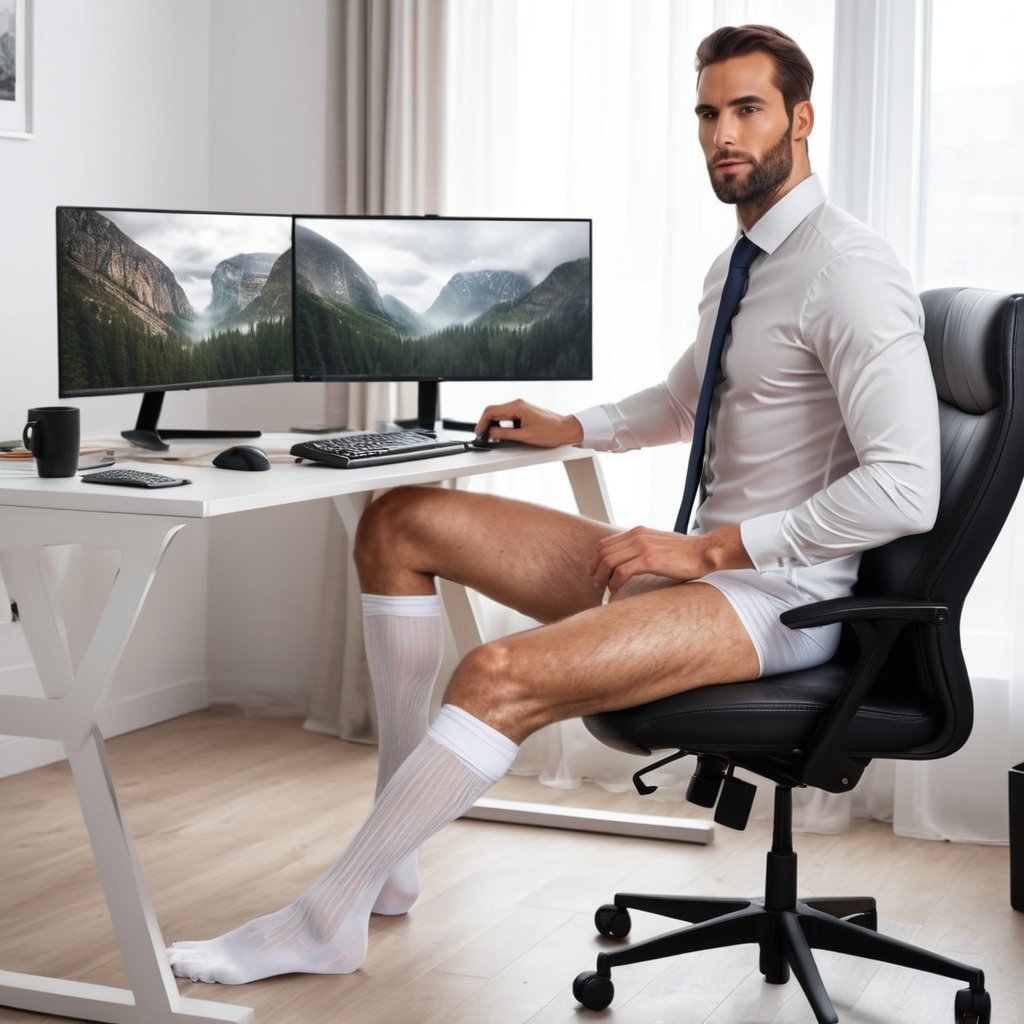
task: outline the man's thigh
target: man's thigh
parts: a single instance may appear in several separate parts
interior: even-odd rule
[[[600,604],[604,593],[592,583],[590,568],[596,557],[598,539],[616,531],[613,527],[572,514],[496,496],[442,488],[416,487],[395,489],[382,497],[364,514],[355,546],[363,592],[389,594],[429,592],[436,576],[464,585],[541,622],[551,622]]]
[[[465,660],[453,677],[446,699],[460,706],[517,741],[550,722],[638,705],[699,686],[757,678],[760,664],[754,645],[727,599],[712,586],[696,582],[656,588],[579,613],[572,617],[486,645]]]

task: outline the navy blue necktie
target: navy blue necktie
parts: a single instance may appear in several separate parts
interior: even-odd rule
[[[696,410],[693,436],[683,496],[674,529],[682,534],[688,532],[690,516],[702,474],[707,430],[712,396],[726,339],[730,333],[731,322],[747,287],[749,268],[754,258],[762,250],[745,235],[741,235],[733,250],[725,283],[723,288]]]

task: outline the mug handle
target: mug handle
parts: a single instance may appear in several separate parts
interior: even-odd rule
[[[22,440],[26,449],[34,454],[33,444],[35,439],[35,433],[36,429],[39,425],[39,421],[29,421],[25,426],[23,430]],[[31,440],[30,437],[30,430],[31,432]]]

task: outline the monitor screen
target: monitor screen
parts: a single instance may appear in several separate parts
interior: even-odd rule
[[[56,214],[57,252],[59,379],[60,397],[156,391],[293,380],[291,217],[285,216],[58,207]]]
[[[295,221],[295,372],[297,380],[510,380],[586,380],[592,376],[591,221],[583,219],[554,220],[379,217],[298,217]]]

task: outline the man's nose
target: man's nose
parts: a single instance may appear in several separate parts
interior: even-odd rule
[[[735,144],[737,135],[736,128],[736,119],[728,114],[722,113],[716,121],[714,140],[715,146],[720,149],[726,149]]]

